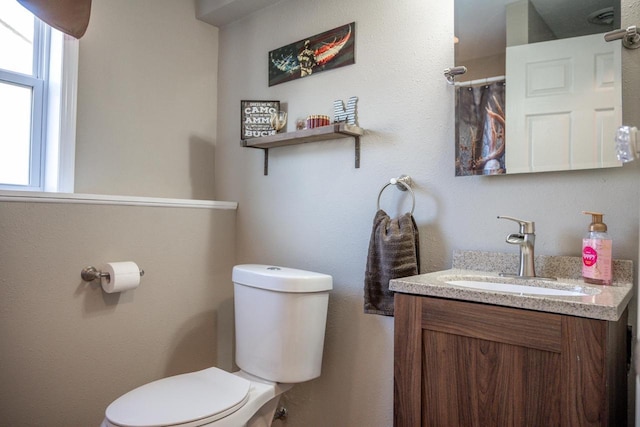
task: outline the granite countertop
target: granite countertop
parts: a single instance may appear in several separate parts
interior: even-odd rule
[[[633,294],[633,262],[625,260],[615,260],[613,267],[613,284],[609,286],[586,284],[581,277],[581,257],[570,257],[538,256],[535,260],[537,276],[556,277],[557,281],[546,280],[542,278],[530,279],[517,279],[499,276],[499,272],[512,273],[517,271],[519,263],[518,255],[471,251],[455,251],[452,269],[391,280],[390,290],[397,292],[477,302],[554,313],[611,321],[619,320]],[[489,282],[519,284],[558,289],[576,289],[588,294],[583,296],[561,296],[508,293],[464,287],[446,283],[457,280],[472,280],[479,277]]]

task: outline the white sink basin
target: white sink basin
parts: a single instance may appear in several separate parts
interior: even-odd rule
[[[573,285],[549,282],[549,285],[541,286],[533,284],[523,284],[505,283],[483,280],[471,280],[465,279],[463,280],[445,280],[446,283],[458,286],[469,288],[505,293],[528,295],[557,296],[592,296],[600,293],[599,289],[592,288]]]

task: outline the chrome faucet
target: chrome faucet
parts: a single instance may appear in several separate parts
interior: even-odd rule
[[[519,232],[510,234],[506,238],[506,242],[510,244],[515,244],[519,245],[520,251],[520,260],[519,271],[517,276],[525,278],[530,277],[536,277],[535,271],[534,260],[535,232],[535,223],[532,221],[526,221],[507,216],[498,216],[497,219],[505,219],[517,222],[519,225]],[[507,275],[503,273],[500,275]]]

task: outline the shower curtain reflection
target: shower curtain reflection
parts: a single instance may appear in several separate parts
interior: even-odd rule
[[[479,86],[456,86],[456,176],[505,174],[506,170],[505,165],[505,115],[504,111],[505,89],[505,80]]]

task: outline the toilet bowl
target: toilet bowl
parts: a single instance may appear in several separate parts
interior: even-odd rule
[[[332,277],[324,274],[273,266],[249,264],[234,267],[233,272],[236,336],[236,363],[241,370],[231,373],[215,367],[161,379],[141,386],[123,395],[108,406],[101,427],[198,427],[203,426],[226,427],[267,427],[271,425],[281,394],[293,387],[294,383],[307,381],[320,376],[329,291],[332,287]]]

